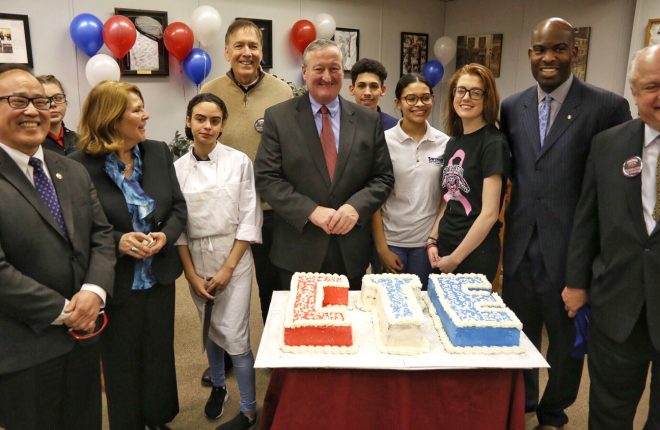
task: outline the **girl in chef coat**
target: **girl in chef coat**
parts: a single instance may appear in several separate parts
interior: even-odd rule
[[[188,223],[186,229],[176,243],[193,298],[203,322],[203,336],[211,372],[212,390],[205,407],[206,416],[215,420],[222,415],[228,395],[225,385],[224,351],[231,355],[240,392],[240,412],[232,421],[242,424],[238,428],[247,428],[256,421],[256,395],[254,361],[249,338],[249,316],[253,263],[249,243],[261,243],[262,212],[255,189],[252,162],[245,154],[220,143],[219,139],[228,115],[224,101],[211,93],[203,93],[191,98],[186,111],[186,136],[193,141],[189,152],[175,162],[176,173],[188,207]]]

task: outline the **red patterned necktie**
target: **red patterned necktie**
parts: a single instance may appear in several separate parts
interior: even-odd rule
[[[331,182],[333,179],[337,158],[337,152],[333,130],[328,109],[326,105],[323,105],[320,110],[322,114],[322,126],[320,138],[326,163]]]

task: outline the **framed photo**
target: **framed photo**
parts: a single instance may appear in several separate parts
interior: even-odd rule
[[[263,48],[262,46],[263,56],[261,62],[262,68],[267,69],[274,67],[273,66],[272,33],[272,20],[257,19],[247,18],[235,18],[238,19],[244,19],[252,22],[259,27],[262,33],[263,41]]]
[[[653,19],[649,19],[648,21],[645,40],[645,46],[658,45],[660,44],[660,18]]]
[[[343,68],[345,72],[349,72],[353,66],[359,59],[359,40],[360,34],[359,29],[341,28],[336,28],[336,30],[333,39],[339,46],[343,57]]]
[[[458,36],[457,41],[456,69],[470,63],[476,63],[489,67],[495,78],[500,76],[503,34],[485,34],[483,35],[474,35]]]
[[[428,59],[428,34],[420,33],[401,32],[401,49],[400,72],[401,76],[408,73],[422,73],[423,66],[424,66]]]
[[[135,25],[137,32],[137,39],[131,50],[119,62],[122,75],[137,76],[169,76],[169,57],[164,45],[163,34],[168,24],[167,12],[144,10],[115,8],[115,15],[121,15],[130,19]]]
[[[575,44],[578,49],[577,59],[571,66],[573,74],[579,79],[583,81],[586,81],[587,64],[591,27],[578,27],[575,31]]]
[[[24,64],[31,68],[33,67],[33,63],[29,28],[28,15],[22,15],[0,13],[0,64],[9,63]]]

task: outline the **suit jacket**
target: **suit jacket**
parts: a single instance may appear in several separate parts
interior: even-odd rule
[[[7,153],[0,149],[0,199],[2,206],[0,213],[0,375],[25,369],[65,354],[73,348],[74,343],[65,326],[50,325],[62,312],[65,302],[78,292],[83,283],[93,283],[111,293],[114,277],[115,255],[111,228],[104,215],[94,187],[86,170],[76,163],[52,152],[44,151],[44,160],[51,175],[68,232],[68,238],[64,235],[32,184]]]
[[[617,342],[622,342],[628,337],[639,318],[644,305],[651,340],[656,350],[660,351],[660,231],[657,227],[649,236],[644,222],[641,195],[641,175],[630,178],[624,176],[622,169],[623,162],[635,156],[642,157],[644,125],[639,118],[600,133],[593,139],[569,247],[566,280],[569,287],[588,289],[592,311],[592,323]]]
[[[575,209],[579,196],[586,159],[592,137],[599,132],[630,119],[629,105],[625,99],[608,91],[594,87],[574,78],[570,89],[545,139],[543,148],[540,147],[537,86],[533,86],[526,90],[508,98],[503,102],[501,112],[502,131],[506,134],[512,154],[512,189],[511,200],[506,212],[506,224],[504,246],[504,273],[514,275],[526,251],[533,231],[536,226],[544,264],[547,271],[557,285],[564,285],[566,254]]]
[[[64,147],[62,147],[48,133],[42,145],[43,149],[48,149],[57,153],[61,155],[67,155],[80,149],[78,145],[79,141],[78,135],[74,131],[70,130],[62,125],[64,129],[63,135],[63,139]]]
[[[168,244],[154,257],[152,271],[160,285],[173,283],[182,272],[182,267],[174,244],[186,225],[187,215],[186,205],[174,170],[171,153],[165,143],[148,140],[139,144],[143,166],[142,186],[146,194],[155,200],[155,208],[153,214],[154,222],[153,231],[160,231],[166,234]],[[134,231],[132,222],[124,196],[120,189],[104,170],[105,155],[96,156],[77,151],[69,157],[82,163],[88,171],[97,189],[103,209],[114,229],[115,251],[121,237],[125,233]],[[128,297],[132,287],[135,258],[117,252],[116,275],[114,293],[111,303],[120,303]]]
[[[325,258],[330,238],[319,228],[308,221],[308,217],[318,205],[337,209],[345,203],[352,205],[359,214],[358,224],[347,235],[337,236],[348,277],[355,277],[365,272],[369,260],[371,239],[370,222],[373,213],[386,199],[394,183],[391,161],[378,114],[340,98],[341,110],[339,148],[334,180],[330,181],[308,94],[298,97],[266,109],[262,139],[255,161],[256,186],[263,199],[272,206],[275,212],[273,242],[270,256],[274,265],[290,271],[319,271]]]

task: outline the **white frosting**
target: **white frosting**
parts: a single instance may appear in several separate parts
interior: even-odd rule
[[[324,290],[326,286],[349,289],[349,282],[345,275],[296,272],[293,276],[290,284],[291,292],[287,305],[284,324],[284,328],[293,328],[309,326],[350,326],[351,322],[346,305],[335,305],[323,306]],[[309,303],[310,301],[314,302],[315,315],[297,315],[302,310],[298,307],[302,303]],[[308,288],[298,289],[299,281],[308,282],[316,285],[316,289]],[[309,297],[312,293],[314,297]],[[304,312],[308,309],[302,309]]]
[[[369,312],[373,307],[375,305],[377,293],[376,289],[381,282],[378,281],[387,280],[409,279],[408,283],[412,286],[416,296],[420,300],[421,290],[422,286],[418,276],[414,274],[368,274],[363,276],[360,295],[356,305],[358,309]]]
[[[377,348],[382,352],[391,354],[410,355],[414,355],[429,351],[430,347],[430,343],[423,333],[420,326],[415,325],[403,326],[393,326],[384,321],[384,319],[379,317],[379,311],[375,309],[372,312],[373,324],[374,328]]]

